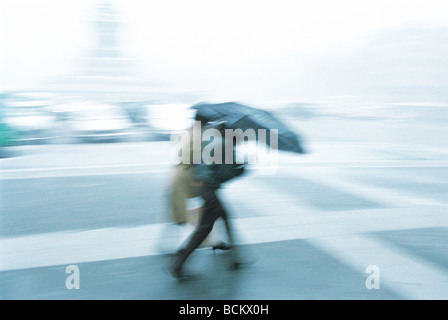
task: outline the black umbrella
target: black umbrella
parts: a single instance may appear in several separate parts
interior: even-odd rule
[[[254,129],[257,133],[259,128],[268,130],[278,129],[278,149],[302,154],[306,152],[298,135],[286,126],[283,122],[279,120],[270,112],[233,102],[216,104],[200,103],[191,107],[197,110],[196,118],[208,121],[225,121],[227,127],[235,129],[243,129],[241,130]],[[270,134],[266,135],[267,144],[270,144]]]

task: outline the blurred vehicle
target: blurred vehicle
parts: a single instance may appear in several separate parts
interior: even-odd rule
[[[190,104],[158,104],[156,105],[146,105],[146,120],[150,130],[150,133],[164,137],[165,137],[169,140],[171,134],[175,134],[188,129],[192,126],[196,110],[192,109]]]
[[[68,115],[68,119],[72,132],[72,137],[83,142],[109,142],[122,141],[129,137],[133,134],[132,128],[132,124],[129,120],[126,112],[117,106],[109,104],[95,104],[82,104],[72,105],[71,109]]]
[[[70,114],[75,110],[77,109],[76,104],[72,103],[55,103],[50,106],[49,105],[46,109],[53,114],[54,114],[57,120],[62,122],[70,120]]]
[[[10,139],[9,143],[14,145],[33,144],[47,143],[53,140],[56,135],[56,119],[51,113],[41,109],[35,108],[32,104],[27,102],[28,103],[22,105],[20,104],[8,105],[4,110],[4,123],[11,131],[17,133]]]

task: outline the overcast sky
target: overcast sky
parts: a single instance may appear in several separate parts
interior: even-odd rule
[[[139,71],[158,82],[194,90],[204,86],[206,90],[225,85],[225,78],[240,86],[251,86],[247,83],[238,83],[238,78],[250,72],[267,75],[274,71],[272,64],[286,56],[327,55],[338,48],[379,30],[413,24],[436,27],[447,26],[448,0],[315,0],[311,1],[285,0],[268,1],[260,0],[167,0],[159,1],[137,0],[112,0],[123,19],[121,39],[126,56],[140,61]],[[87,55],[94,42],[92,24],[95,8],[102,0],[0,0],[0,87],[23,86],[31,87],[35,84],[40,84],[50,77],[76,72],[76,60]]]

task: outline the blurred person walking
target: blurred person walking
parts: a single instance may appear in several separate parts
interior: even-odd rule
[[[202,145],[202,134],[208,122],[196,116],[195,121],[200,122],[202,130],[199,134],[194,134],[193,127],[186,132],[184,137],[181,141],[185,144],[181,146],[181,150],[189,150],[188,158],[176,165],[171,178],[170,186],[169,199],[171,211],[171,219],[178,228],[174,238],[179,238],[180,228],[184,227],[189,228],[194,228],[198,223],[203,213],[203,209],[201,195],[198,188],[194,186],[195,182],[194,175],[194,164],[195,152],[201,156],[202,149],[194,150],[194,144]],[[213,230],[210,234],[199,246],[202,247],[212,247],[213,250],[229,250],[231,247],[224,241],[220,239],[220,235],[217,230]],[[165,231],[165,237],[162,237],[163,242],[159,245],[169,246],[166,235],[171,234],[172,226]],[[165,249],[160,251],[171,251]]]
[[[217,193],[223,184],[243,174],[245,170],[245,166],[240,164],[236,164],[235,157],[235,148],[233,139],[228,139],[224,137],[225,123],[215,124],[213,128],[217,129],[221,134],[222,139],[221,143],[222,149],[222,161],[219,163],[205,164],[203,159],[199,165],[194,165],[194,185],[198,193],[204,201],[203,210],[202,214],[194,231],[173,257],[173,262],[168,268],[169,272],[176,278],[181,278],[184,276],[183,269],[184,264],[188,258],[201,244],[210,234],[218,218],[223,218],[230,244],[232,255],[232,268],[238,268],[242,264],[239,258],[234,239],[234,232],[226,210],[218,197]],[[230,165],[225,162],[226,144],[232,144],[233,160]],[[202,144],[201,152],[203,151],[204,145]]]

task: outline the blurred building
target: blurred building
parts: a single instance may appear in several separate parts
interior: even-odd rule
[[[117,77],[129,75],[131,59],[125,57],[120,44],[119,30],[122,23],[119,13],[115,8],[111,2],[104,2],[97,7],[95,17],[91,22],[96,35],[96,45],[91,52],[91,56],[83,59],[83,64],[86,68],[86,76],[90,76]]]
[[[59,96],[66,97],[75,97],[82,100],[111,103],[130,103],[138,101],[172,102],[183,101],[188,101],[192,98],[188,93],[168,92],[153,82],[135,74],[131,71],[135,68],[136,61],[124,55],[120,39],[120,30],[122,23],[120,13],[112,1],[105,1],[94,8],[94,16],[91,22],[91,29],[95,36],[96,42],[88,57],[83,57],[77,61],[77,69],[81,72],[55,79],[45,86],[43,90],[52,92]]]

